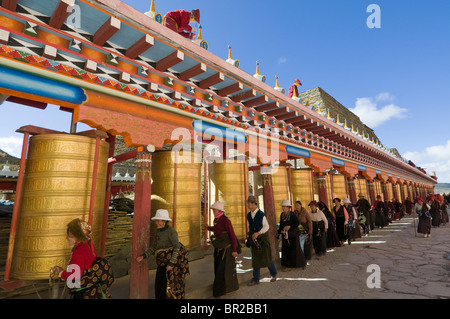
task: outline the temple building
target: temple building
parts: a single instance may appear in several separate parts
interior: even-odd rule
[[[277,83],[266,84],[266,75],[260,75],[258,61],[255,75],[242,70],[229,54],[229,61],[208,51],[208,43],[202,37],[190,40],[163,26],[154,6],[145,14],[118,0],[3,0],[0,7],[0,104],[4,101],[45,109],[48,104],[56,105],[73,117],[66,133],[50,127],[23,126],[16,130],[24,136],[9,238],[7,245],[2,285],[26,281],[48,279],[49,267],[66,262],[71,253],[65,242],[67,222],[77,217],[93,223],[94,244],[101,257],[117,250],[110,247],[116,241],[111,230],[111,204],[114,182],[123,183],[121,193],[133,193],[132,215],[126,237],[130,240],[130,298],[148,298],[148,262],[137,263],[136,257],[146,250],[156,233],[150,219],[160,207],[168,210],[180,240],[190,252],[204,251],[211,242],[206,228],[214,219],[209,208],[214,201],[222,200],[239,240],[246,238],[246,197],[256,195],[273,228],[278,208],[282,200],[321,200],[331,205],[334,197],[347,197],[355,203],[360,192],[373,203],[378,194],[387,200],[391,195],[402,200],[426,195],[433,191],[437,179],[407,162],[396,152],[385,148],[371,129],[321,88],[302,93],[295,99],[289,98]],[[87,124],[91,129],[77,132],[77,123]],[[77,13],[82,12],[83,23],[77,23]],[[135,168],[114,166],[126,162]],[[126,148],[118,150],[122,138]]]

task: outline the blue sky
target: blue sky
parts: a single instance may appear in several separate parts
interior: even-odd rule
[[[401,155],[423,167],[430,173],[436,171],[439,182],[450,182],[450,134],[448,130],[450,91],[450,0],[423,1],[387,0],[380,1],[348,0],[307,0],[267,1],[155,0],[156,11],[164,14],[169,10],[199,8],[201,12],[202,35],[209,45],[209,51],[224,59],[228,57],[228,45],[231,45],[233,58],[240,60],[240,69],[254,75],[257,60],[260,64],[260,74],[266,75],[268,84],[274,87],[277,74],[281,86],[287,89],[297,76],[303,82],[302,92],[319,86],[349,109],[353,110],[368,126],[372,128],[385,146],[397,148]],[[70,114],[58,111],[58,107],[50,106],[44,111],[5,102],[0,107],[1,116],[8,116],[8,120],[0,129],[0,148],[7,150],[8,136],[21,141],[22,135],[13,132],[20,126],[30,124],[68,131],[70,126]],[[369,4],[376,4],[380,7],[381,28],[368,28],[366,21],[373,12],[366,12]],[[151,0],[127,0],[123,1],[141,12],[149,11]],[[79,130],[87,127],[80,125]]]

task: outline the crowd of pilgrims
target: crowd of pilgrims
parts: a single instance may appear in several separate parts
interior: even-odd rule
[[[278,237],[281,241],[281,266],[289,268],[305,267],[311,256],[312,248],[317,256],[321,256],[326,254],[327,249],[343,246],[347,241],[349,245],[353,241],[369,234],[373,229],[386,227],[395,220],[399,220],[406,216],[417,214],[418,218],[418,225],[417,232],[422,233],[424,237],[430,237],[430,230],[434,227],[439,227],[449,222],[448,210],[450,199],[450,195],[430,194],[425,200],[419,197],[412,201],[407,197],[403,203],[394,198],[390,201],[382,199],[379,194],[373,205],[360,193],[357,203],[351,203],[349,199],[334,198],[331,210],[323,201],[312,201],[308,204],[309,210],[305,208],[301,201],[296,201],[293,208],[287,200],[282,202],[282,211],[279,218]]]

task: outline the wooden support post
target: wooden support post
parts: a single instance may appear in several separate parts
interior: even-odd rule
[[[356,192],[355,183],[355,179],[353,178],[349,178],[347,182],[348,186],[348,188],[349,198],[352,204],[355,205],[357,203],[358,199]]]
[[[318,173],[317,178],[318,189],[319,201],[322,201],[328,205],[328,195],[326,179],[326,175],[322,173]]]
[[[109,206],[111,194],[111,189],[113,169],[113,163],[108,163],[107,173],[106,186],[103,217],[102,226],[102,232],[99,252],[99,256],[104,257],[106,245],[106,240],[107,230],[109,211]],[[109,145],[109,152],[108,157],[110,158],[114,156],[115,146],[115,141],[116,139],[114,135],[108,134],[106,141]]]
[[[149,276],[148,259],[144,258],[141,263],[136,262],[136,258],[146,252],[149,248],[150,236],[151,199],[151,153],[147,152],[143,147],[139,147],[136,159],[135,201],[133,223],[131,260],[130,281],[129,295],[130,299],[148,299],[148,280]]]
[[[16,189],[15,201],[13,209],[11,224],[7,256],[5,269],[4,276],[4,281],[9,281],[10,277],[11,268],[14,248],[16,232],[17,229],[18,217],[20,207],[22,192],[22,188],[24,176],[29,139],[30,132],[24,132],[24,136],[23,140],[22,151],[20,161],[19,171]]]
[[[98,161],[99,157],[100,137],[98,136],[97,135],[96,140],[94,158],[92,181],[91,186],[90,202],[89,209],[89,214],[88,223],[92,225],[93,219],[93,215],[95,202],[96,188],[97,183]]]
[[[376,200],[375,191],[375,186],[373,181],[369,181],[369,180],[367,181],[368,185],[369,195],[369,199],[372,205],[374,204]]]
[[[266,168],[261,170],[261,172],[263,183],[263,192],[264,210],[269,226],[269,239],[271,247],[272,260],[278,264],[280,263],[280,260],[277,236],[276,217],[276,211],[275,207],[273,187],[272,180],[272,174],[268,168]]]

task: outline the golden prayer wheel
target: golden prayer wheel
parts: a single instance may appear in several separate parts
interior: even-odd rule
[[[272,171],[272,183],[274,196],[275,210],[276,212],[281,213],[282,210],[281,205],[282,200],[291,200],[290,195],[288,175],[288,166],[277,166]]]
[[[388,201],[391,201],[394,196],[393,191],[393,186],[391,182],[386,182],[386,185],[388,197]]]
[[[229,218],[232,224],[236,235],[238,239],[242,239],[246,237],[247,230],[246,227],[246,202],[248,194],[248,163],[230,160],[219,163],[214,162],[210,166],[210,202],[211,206],[215,201],[220,201],[224,203],[226,216]]]
[[[355,183],[357,182],[360,186],[358,194],[357,192],[358,197],[360,193],[363,194],[364,198],[370,201],[370,198],[368,190],[368,184],[366,179],[362,178],[357,178],[359,179],[355,179]]]
[[[332,176],[333,194],[333,198],[341,198],[341,204],[344,198],[348,198],[346,188],[346,179],[344,175],[340,174],[336,174],[332,175],[329,176]]]
[[[200,154],[188,151],[160,151],[154,153],[152,157],[152,197],[151,206],[152,216],[154,216],[157,209],[164,209],[168,210],[174,227],[178,234],[179,240],[187,249],[191,250],[201,246],[202,219],[201,210],[201,158]],[[151,222],[151,241],[155,233],[155,224]]]
[[[291,176],[292,194],[294,205],[293,209],[295,209],[295,201],[300,200],[305,208],[314,198],[313,187],[313,177],[311,169],[297,169],[295,170],[291,170]]]
[[[74,219],[78,218],[88,221],[89,217],[90,203],[95,156],[96,140],[89,137],[65,134],[43,134],[32,136],[30,139],[19,214],[12,268],[13,278],[29,280],[45,279],[49,277],[50,268],[56,265],[65,268],[71,256],[71,249],[66,241],[67,229],[67,224]],[[95,247],[98,249],[101,237],[102,223],[105,199],[107,164],[109,146],[107,142],[100,141],[98,165],[92,226],[92,236]]]
[[[384,195],[382,191],[381,185],[381,181],[376,179],[374,181],[375,198],[376,201],[377,196],[380,195],[382,200],[384,201]]]
[[[404,200],[404,197],[403,199],[400,186],[401,185],[397,183],[394,185],[397,195],[398,199],[397,197],[396,200],[402,202],[403,204]]]

